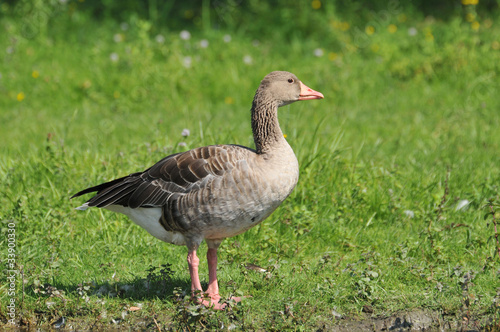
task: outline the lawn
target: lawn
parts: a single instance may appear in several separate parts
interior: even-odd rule
[[[500,28],[497,11],[483,14],[465,0],[456,14],[442,19],[397,7],[366,11],[366,16],[342,15],[321,1],[308,2],[297,23],[297,31],[284,24],[270,27],[259,21],[234,28],[214,26],[218,19],[184,11],[195,23],[170,27],[133,15],[124,20],[93,17],[76,2],[60,2],[45,20],[32,13],[19,19],[16,5],[0,4],[0,129],[0,182],[0,266],[0,326],[10,327],[11,311],[18,326],[41,327],[174,329],[179,330],[212,329],[297,330],[330,329],[344,320],[360,320],[420,309],[438,313],[442,320],[466,327],[500,327],[500,253],[495,231],[500,229],[500,139]],[[234,143],[253,147],[249,109],[260,80],[273,69],[294,72],[306,85],[324,94],[326,99],[296,103],[279,109],[280,124],[300,163],[300,180],[293,193],[267,220],[243,234],[224,241],[219,251],[219,279],[222,297],[240,294],[253,296],[225,311],[217,312],[189,303],[190,280],[186,260],[187,249],[160,242],[124,216],[101,210],[76,211],[84,199],[68,200],[71,195],[84,188],[147,168],[167,155],[203,145]],[[208,281],[204,243],[199,251],[202,283]],[[281,24],[291,12],[282,9]]]

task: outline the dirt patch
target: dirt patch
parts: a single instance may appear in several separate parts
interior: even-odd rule
[[[468,320],[455,316],[443,316],[440,312],[423,309],[416,309],[411,311],[398,312],[386,317],[375,317],[368,314],[364,316],[338,318],[333,321],[325,321],[316,326],[315,331],[319,332],[334,331],[332,332],[382,331],[477,331],[500,332],[500,321],[496,321],[489,317]],[[75,317],[54,322],[50,324],[34,325],[11,329],[6,326],[0,327],[0,331],[29,331],[35,329],[61,331],[90,330],[101,331],[116,330],[114,331],[137,330],[142,331],[175,330],[173,321],[167,316],[160,315],[155,318],[138,317],[124,320],[117,319],[109,320],[92,320],[82,317]],[[236,323],[227,329],[239,330],[240,326]],[[197,326],[195,330],[205,331],[204,326]]]
[[[445,318],[441,313],[424,309],[416,309],[408,312],[398,312],[388,317],[365,317],[358,319],[349,318],[341,319],[331,326],[324,326],[324,330],[340,332],[349,331],[480,331],[484,330],[491,331],[500,331],[500,322],[494,322],[490,317],[483,320],[461,320],[455,317],[451,318]]]

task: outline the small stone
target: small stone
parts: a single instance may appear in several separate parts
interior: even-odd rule
[[[465,211],[468,207],[470,203],[471,202],[465,199],[464,200],[460,200],[457,204],[455,208],[455,211]]]
[[[411,210],[405,210],[403,213],[409,218],[411,219],[414,218],[415,215],[413,211]]]

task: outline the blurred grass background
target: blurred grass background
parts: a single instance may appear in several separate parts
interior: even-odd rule
[[[131,327],[159,312],[160,327],[173,329],[230,326],[271,330],[318,328],[339,318],[366,314],[387,315],[402,309],[429,308],[459,322],[476,320],[485,326],[498,326],[500,302],[498,256],[493,223],[499,200],[500,160],[499,106],[500,36],[498,1],[304,1],[293,3],[285,1],[0,1],[0,125],[1,231],[5,236],[8,222],[16,222],[18,256],[16,262],[25,279],[18,282],[19,324],[26,326],[52,324],[63,316],[87,329],[93,321],[108,327],[110,317],[121,316],[125,308],[140,304],[142,309],[120,321]],[[105,211],[76,212],[68,197],[82,188],[147,168],[165,155],[203,145],[226,143],[253,145],[249,117],[252,96],[261,79],[272,70],[293,71],[304,83],[326,95],[323,101],[296,103],[280,110],[280,123],[302,166],[299,184],[287,201],[263,224],[223,244],[221,248],[221,294],[239,291],[255,296],[227,314],[202,312],[199,307],[185,310],[177,295],[190,288],[184,248],[163,244],[125,218]],[[0,320],[6,324],[7,281],[0,275]],[[0,239],[1,264],[6,264],[6,237]],[[268,272],[261,274],[245,268],[249,263],[263,266]],[[165,263],[171,263],[172,274],[160,269]]]

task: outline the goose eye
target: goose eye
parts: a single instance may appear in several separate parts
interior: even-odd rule
[[[294,79],[290,78],[288,79],[288,83],[294,83]]]

